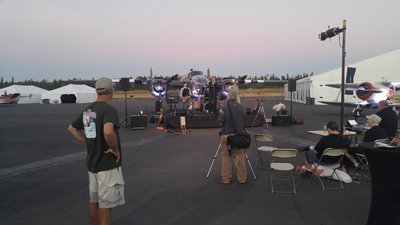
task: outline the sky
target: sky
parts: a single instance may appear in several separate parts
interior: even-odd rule
[[[170,76],[176,74],[186,74],[191,68],[204,71],[210,68],[211,74],[216,76],[242,75],[261,76],[266,74],[285,75],[293,75],[307,73],[319,74],[341,67],[342,59],[342,35],[321,42],[317,35],[331,27],[343,27],[343,20],[347,21],[345,45],[346,53],[346,65],[400,48],[400,1],[396,0],[334,0],[283,0],[279,1],[263,0],[204,0],[200,1],[186,0],[37,0],[0,0],[0,75],[5,80],[25,81],[30,79],[37,80],[70,79],[74,78],[91,79],[105,76],[112,78],[149,75],[151,67],[154,75]]]

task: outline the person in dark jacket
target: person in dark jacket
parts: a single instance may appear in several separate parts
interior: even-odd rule
[[[370,128],[366,132],[364,136],[363,142],[372,142],[376,140],[381,139],[387,138],[386,130],[380,126],[379,125],[382,119],[378,115],[374,114],[372,114],[366,116],[367,120],[367,123]],[[359,149],[357,144],[356,146],[350,147],[348,153],[346,153],[346,157],[352,162],[355,167],[358,167],[358,163],[354,156],[358,153],[364,154],[364,151],[363,153],[360,147]]]
[[[227,140],[228,136],[232,134],[236,133],[236,131],[242,131],[244,127],[244,121],[246,114],[244,106],[237,102],[238,93],[231,90],[228,95],[228,99],[227,104],[225,104],[223,108],[219,110],[218,119],[218,123],[222,125],[222,129],[220,133],[220,143],[222,164],[221,173],[221,179],[218,181],[223,184],[230,184],[232,175],[232,160],[236,168],[237,179],[240,184],[247,184],[247,169],[245,163],[245,149],[241,149],[233,146],[229,146]],[[230,106],[231,114],[229,108]]]
[[[397,115],[395,111],[389,107],[388,101],[384,100],[383,100],[378,103],[378,112],[375,114],[378,115],[382,119],[379,125],[385,129],[386,131],[387,137],[395,137],[398,127]]]
[[[325,149],[330,148],[347,148],[350,146],[351,140],[344,136],[340,135],[339,127],[337,123],[333,121],[329,121],[326,125],[328,133],[328,135],[321,138],[315,146],[310,147],[305,150],[306,164],[306,170],[307,168],[306,174],[311,176],[311,164],[319,161]],[[331,162],[337,158],[326,158],[326,162]]]

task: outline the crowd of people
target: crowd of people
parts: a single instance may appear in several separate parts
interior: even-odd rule
[[[122,160],[121,147],[119,133],[119,120],[117,110],[109,102],[113,97],[114,86],[111,80],[107,78],[100,78],[96,83],[97,100],[83,109],[67,129],[73,137],[86,144],[87,152],[86,164],[89,178],[89,219],[91,224],[110,224],[111,218],[111,209],[125,203],[124,190],[124,181],[121,168]],[[209,96],[213,112],[218,113],[218,122],[221,126],[220,137],[221,158],[222,162],[220,184],[229,185],[233,180],[232,163],[236,168],[237,181],[241,184],[247,184],[247,171],[245,163],[245,149],[232,146],[228,143],[228,136],[244,130],[244,122],[246,114],[245,107],[240,103],[239,90],[236,82],[228,94],[226,104],[217,111],[216,94],[219,88],[213,77],[210,83]],[[364,141],[369,142],[384,138],[390,138],[392,144],[400,148],[400,137],[395,137],[397,130],[397,114],[389,106],[388,101],[379,101],[378,112],[367,116],[367,122],[370,128],[365,134]],[[328,148],[345,148],[349,149],[348,157],[356,167],[357,163],[353,155],[360,151],[356,146],[351,146],[351,141],[345,136],[341,135],[338,124],[332,120],[326,124],[328,135],[321,138],[315,146],[310,146],[305,150],[306,168],[306,174],[311,174],[311,165],[320,159],[323,151]],[[188,101],[192,93],[186,82],[180,92],[181,102]]]

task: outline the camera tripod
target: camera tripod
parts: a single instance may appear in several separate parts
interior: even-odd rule
[[[217,156],[221,146],[221,143],[220,143],[215,153],[211,164],[207,173],[206,178],[208,179],[210,173]],[[246,159],[248,163],[254,178],[256,180],[257,178],[254,171],[247,154],[245,150],[244,154]]]
[[[266,125],[268,129],[268,125],[266,117],[265,112],[263,105],[263,100],[260,100],[260,102],[258,106],[257,114],[253,122],[252,127],[254,127],[256,121],[258,116],[261,115],[263,116],[265,124],[266,124]]]

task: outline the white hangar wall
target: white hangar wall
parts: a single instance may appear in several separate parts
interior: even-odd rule
[[[400,49],[398,49],[393,51],[380,55],[352,64],[346,65],[346,72],[348,67],[353,67],[357,69],[354,76],[354,83],[369,82],[400,82]],[[327,84],[341,84],[341,66],[340,68],[317,75],[297,80],[296,85],[296,91],[294,92],[292,97],[294,102],[304,103],[304,104],[308,103],[323,104],[318,101],[340,101],[340,89],[324,86]],[[354,93],[351,95],[345,95],[345,102],[357,102],[361,101]],[[290,100],[290,94],[286,83],[285,88],[285,100]]]

